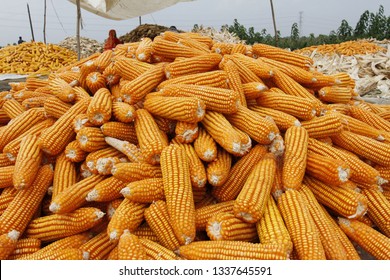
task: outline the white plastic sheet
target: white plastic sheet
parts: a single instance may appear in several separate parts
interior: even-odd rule
[[[80,7],[93,13],[98,15],[109,19],[120,20],[128,19],[148,14],[165,8],[173,5],[179,2],[184,2],[195,1],[193,0],[80,0]],[[76,4],[76,0],[67,0],[75,4]]]

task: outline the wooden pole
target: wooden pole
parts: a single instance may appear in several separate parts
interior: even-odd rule
[[[141,16],[139,16],[139,25],[141,25]]]
[[[273,1],[271,0],[270,1],[272,14],[273,22],[275,37],[275,46],[279,45],[278,44],[278,38],[276,25],[275,14],[274,15]]]
[[[80,4],[80,0],[78,0],[76,1],[77,7],[77,26],[76,31],[77,49],[78,59],[79,61],[81,56],[80,43],[80,29],[81,13]]]
[[[44,0],[44,23],[43,30],[44,42],[46,45],[46,6],[47,8],[46,2],[47,4],[46,0]]]
[[[32,40],[35,41],[35,39],[33,29],[31,16],[28,2],[27,4],[27,7],[29,18],[31,32],[32,36]]]

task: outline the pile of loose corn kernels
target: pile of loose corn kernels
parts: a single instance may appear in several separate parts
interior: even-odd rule
[[[211,38],[194,33],[177,33],[166,31],[152,40],[148,38],[96,54],[50,74],[47,79],[30,77],[24,82],[11,84],[12,90],[0,93],[0,259],[62,259],[177,259],[270,259],[360,259],[356,244],[377,259],[390,259],[390,106],[362,102],[354,89],[354,81],[345,73],[325,76],[312,68],[312,60],[302,55],[262,44],[246,45],[238,43],[214,42]]]

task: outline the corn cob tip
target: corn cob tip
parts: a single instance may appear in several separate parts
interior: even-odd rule
[[[376,140],[381,141],[385,141],[386,139],[384,136],[380,135],[378,135],[378,138],[377,136]]]
[[[105,214],[104,212],[100,211],[96,211],[95,213],[96,217],[95,220],[99,220],[103,218]]]
[[[58,203],[52,202],[49,207],[49,210],[53,213],[57,213],[59,211],[60,207],[60,205]]]
[[[200,120],[201,119],[203,118],[205,114],[205,110],[202,105],[202,102],[199,100],[197,104],[197,116]]]
[[[19,231],[15,230],[10,230],[12,231],[8,232],[7,236],[10,240],[15,241],[19,239],[20,233]]]
[[[362,217],[365,213],[366,211],[367,213],[367,206],[363,204],[363,203],[359,201],[358,204],[355,214],[352,215],[347,217],[347,218],[352,219],[358,217]]]
[[[217,185],[219,183],[220,179],[221,176],[219,176],[214,174],[210,176],[210,183],[213,185]]]
[[[214,150],[212,149],[208,149],[203,153],[203,157],[208,160],[213,158],[215,157]]]
[[[301,122],[299,120],[295,120],[294,122],[294,126],[300,127],[301,126]]]
[[[119,192],[124,196],[126,196],[130,195],[131,191],[129,187],[126,187],[124,188]]]
[[[47,195],[52,196],[53,192],[53,186],[49,186],[47,190]]]
[[[190,244],[193,240],[193,238],[185,235],[182,235],[185,242],[183,243],[186,245]]]
[[[378,185],[380,186],[388,183],[389,181],[379,176],[377,176],[376,179]]]
[[[242,219],[247,222],[251,222],[253,220],[253,216],[249,213],[245,212],[239,212],[237,216],[241,218]]]
[[[98,190],[95,190],[95,189],[91,191],[87,194],[86,199],[86,201],[96,201],[96,200],[99,196]]]
[[[346,225],[344,226],[350,227],[350,223],[349,219],[341,217],[338,217],[338,223],[341,224]]]
[[[86,251],[83,251],[83,255],[82,253],[83,257],[83,260],[89,260],[90,258],[90,253]]]
[[[222,238],[221,229],[221,223],[216,221],[213,221],[208,227],[208,233],[215,239],[213,240],[218,240]]]
[[[6,155],[9,160],[9,161],[14,162],[16,161],[16,156],[10,153],[6,153]]]
[[[114,230],[109,233],[109,237],[111,241],[116,240],[119,238],[118,233],[116,230]]]
[[[338,173],[338,176],[341,182],[345,182],[349,179],[350,175],[350,169],[348,168],[342,168],[340,165],[337,169]]]

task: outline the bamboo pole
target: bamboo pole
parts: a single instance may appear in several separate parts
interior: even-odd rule
[[[32,36],[32,40],[35,41],[35,39],[34,35],[32,22],[31,15],[29,7],[29,5],[27,2],[27,7],[29,19],[31,32]]]
[[[76,33],[77,47],[77,51],[78,59],[79,61],[81,56],[80,43],[80,27],[81,13],[80,4],[80,0],[78,0],[76,1],[77,7],[77,24]]]
[[[47,4],[46,0],[44,0],[44,21],[43,30],[44,42],[46,45],[46,13],[47,7],[46,3]]]
[[[270,1],[272,14],[273,22],[275,37],[275,46],[279,45],[278,44],[278,38],[276,24],[275,16],[274,12],[273,1],[271,0]]]

